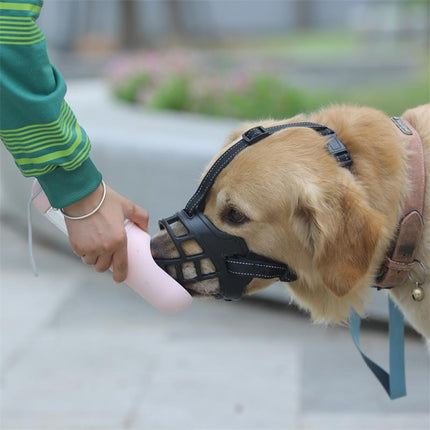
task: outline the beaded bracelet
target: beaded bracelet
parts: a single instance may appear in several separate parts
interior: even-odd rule
[[[106,197],[106,186],[104,181],[102,180],[101,182],[103,186],[103,194],[100,203],[90,212],[84,215],[78,216],[71,216],[66,214],[63,210],[63,208],[59,208],[65,218],[72,220],[82,220],[87,218],[96,213],[100,208],[104,202]]]

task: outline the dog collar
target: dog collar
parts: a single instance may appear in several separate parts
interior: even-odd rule
[[[402,209],[402,213],[395,238],[387,254],[378,274],[375,286],[378,288],[391,288],[395,286],[400,285],[405,281],[416,262],[416,254],[422,237],[424,224],[423,219],[425,188],[425,163],[422,142],[419,135],[409,122],[401,118],[393,117],[392,121],[398,127],[401,132],[409,137],[406,142],[408,149],[408,174],[411,186],[409,192],[403,202]]]

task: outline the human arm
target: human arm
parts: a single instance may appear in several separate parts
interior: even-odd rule
[[[0,137],[23,175],[29,177],[37,177],[52,206],[58,208],[65,208],[72,214],[83,214],[87,208],[97,206],[102,176],[90,158],[90,141],[84,130],[78,123],[72,111],[65,101],[66,85],[60,73],[49,61],[44,35],[35,23],[42,6],[42,1],[38,0],[0,1]],[[66,222],[72,247],[77,254],[85,258],[89,255],[98,256],[94,263],[96,270],[105,270],[108,260],[113,261],[115,281],[123,281],[126,274],[126,238],[123,223],[125,218],[129,218],[143,229],[147,228],[147,213],[109,188],[105,202],[98,212],[85,220]]]

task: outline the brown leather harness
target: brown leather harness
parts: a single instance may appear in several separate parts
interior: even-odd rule
[[[415,257],[422,237],[424,224],[423,219],[425,188],[425,165],[422,141],[419,135],[409,122],[401,118],[393,117],[392,121],[400,130],[404,134],[411,137],[407,139],[408,155],[408,175],[410,179],[410,189],[403,203],[402,213],[396,235],[392,245],[380,269],[375,286],[379,288],[390,288],[400,285],[405,282],[416,261]]]

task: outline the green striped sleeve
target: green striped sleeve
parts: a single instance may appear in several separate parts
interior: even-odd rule
[[[42,41],[45,39],[43,34],[34,22],[31,17],[9,16],[0,16],[0,45],[31,45]]]
[[[12,130],[0,131],[0,136],[6,147],[13,156],[17,165],[25,176],[39,176],[52,171],[60,164],[64,170],[72,170],[80,165],[88,154],[90,147],[90,142],[83,129],[78,125],[72,112],[66,102],[63,102],[60,115],[58,119],[50,123],[44,124],[35,124]],[[75,154],[78,147],[80,150],[79,155]]]
[[[53,207],[64,207],[86,196],[97,188],[101,180],[101,175],[89,158],[90,148],[90,141],[84,130],[78,123],[72,111],[64,100],[66,85],[60,73],[49,61],[44,35],[35,22],[43,4],[42,0],[24,0],[0,1],[0,137],[23,175],[38,178]]]
[[[35,20],[37,19],[40,13],[41,9],[43,5],[43,0],[0,0],[0,10],[2,15],[7,16],[29,17]]]

